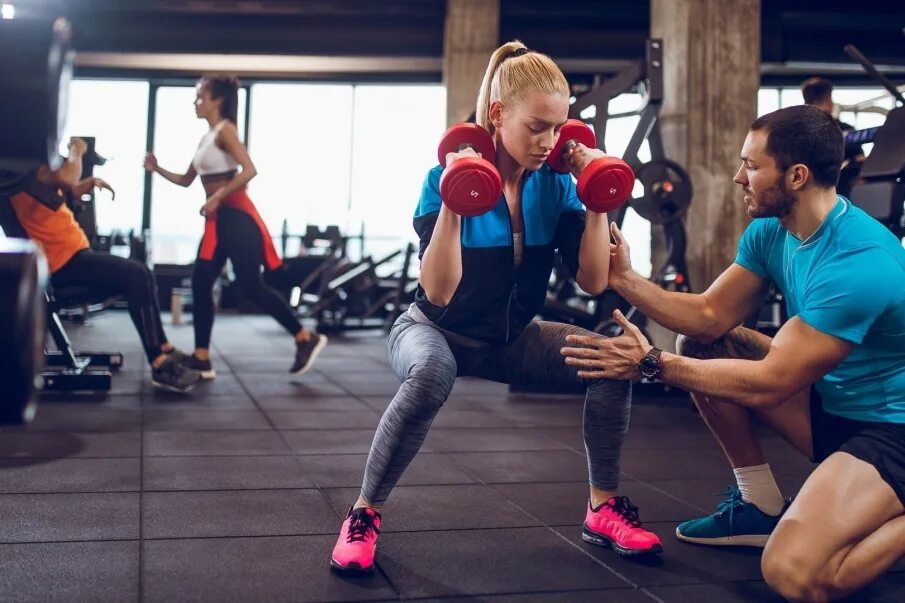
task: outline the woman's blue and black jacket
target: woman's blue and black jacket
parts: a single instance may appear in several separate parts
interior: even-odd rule
[[[480,216],[462,218],[461,238],[463,271],[461,281],[447,307],[432,305],[419,283],[416,295],[416,305],[432,322],[449,331],[492,344],[506,344],[514,340],[524,328],[542,310],[556,251],[573,276],[577,273],[580,242],[585,226],[585,211],[577,196],[575,185],[569,174],[557,174],[544,164],[538,171],[528,172],[523,182],[521,208],[524,227],[522,263],[514,267],[512,224],[508,207],[503,195],[492,210]],[[414,218],[414,228],[420,239],[419,260],[423,255],[431,239],[441,206],[439,184],[442,168],[438,165],[428,172]]]

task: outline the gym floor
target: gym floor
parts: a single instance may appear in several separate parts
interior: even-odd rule
[[[386,507],[374,576],[344,579],[328,571],[328,558],[346,509],[355,498],[374,428],[399,384],[388,367],[383,339],[369,334],[334,338],[311,373],[293,380],[284,374],[291,361],[292,343],[268,317],[220,316],[214,328],[217,379],[183,398],[153,392],[137,339],[125,312],[107,312],[83,327],[66,326],[77,348],[125,352],[127,365],[114,379],[114,392],[101,400],[42,400],[36,421],[27,428],[7,429],[0,437],[0,594],[9,601],[166,601],[471,601],[758,602],[778,600],[759,578],[759,550],[720,550],[681,543],[674,538],[675,522],[712,511],[731,479],[726,461],[686,398],[636,398],[623,461],[623,490],[640,508],[642,520],[662,537],[666,552],[657,560],[631,561],[579,541],[587,490],[579,397],[510,395],[504,385],[460,378],[421,451]],[[787,496],[802,483],[812,466],[775,437],[766,436],[767,455]],[[892,572],[855,600],[884,602],[905,601],[905,561]],[[167,327],[172,340],[185,351],[191,348],[191,326]]]

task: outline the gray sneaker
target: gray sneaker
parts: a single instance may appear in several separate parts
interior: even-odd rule
[[[167,354],[167,357],[187,369],[200,373],[202,379],[208,380],[216,378],[216,373],[210,360],[200,360],[192,354],[186,354],[174,348],[174,351]]]
[[[187,393],[191,391],[202,378],[199,372],[187,368],[168,357],[159,367],[152,369],[151,379],[153,386],[159,389],[180,393]]]
[[[328,339],[325,335],[312,333],[308,340],[296,343],[297,347],[294,362],[289,371],[291,375],[300,375],[307,372],[327,343]]]

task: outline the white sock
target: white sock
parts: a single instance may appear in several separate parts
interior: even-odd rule
[[[753,504],[764,513],[773,516],[779,515],[785,505],[784,500],[768,464],[733,469],[743,500]]]

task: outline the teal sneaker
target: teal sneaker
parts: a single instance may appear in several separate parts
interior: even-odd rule
[[[741,493],[735,485],[720,495],[728,498],[719,503],[715,512],[711,515],[683,522],[676,527],[676,535],[680,540],[703,545],[764,547],[782,515],[772,516],[764,513],[753,504],[743,500]],[[783,510],[788,507],[788,502]]]

